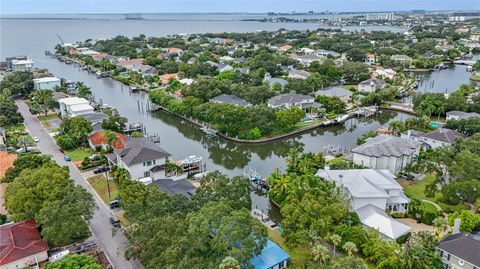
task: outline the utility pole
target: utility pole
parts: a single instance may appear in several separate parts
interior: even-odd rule
[[[109,170],[108,170],[105,172],[106,176],[107,187],[109,200],[111,199],[110,189],[109,184],[109,175],[108,177]]]

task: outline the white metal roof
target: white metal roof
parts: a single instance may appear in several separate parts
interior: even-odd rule
[[[356,210],[356,214],[357,213],[362,224],[368,227],[374,228],[387,237],[394,240],[411,231],[411,227],[399,222],[392,218],[387,215],[384,211],[379,208],[369,204]]]
[[[43,78],[33,79],[34,83],[38,83],[51,82],[55,82],[60,81],[60,79],[56,77],[45,77]]]
[[[88,104],[77,104],[75,105],[69,106],[69,110],[71,110],[73,112],[77,112],[81,111],[92,110],[93,112],[94,108]]]
[[[83,98],[75,97],[69,97],[67,98],[63,98],[58,100],[59,103],[62,103],[66,105],[67,106],[77,105],[82,104],[89,104],[89,101]]]

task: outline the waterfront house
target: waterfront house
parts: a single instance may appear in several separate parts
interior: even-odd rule
[[[113,154],[108,156],[109,162],[116,165],[121,168],[124,168],[128,170],[132,178],[136,180],[148,177],[154,180],[165,178],[165,172],[167,160],[171,154],[153,142],[145,138],[131,138],[125,142],[124,147],[121,149],[115,150]]]
[[[394,175],[389,170],[370,169],[331,170],[327,167],[317,171],[316,175],[321,178],[335,183],[342,191],[351,202],[350,209],[358,214],[360,220],[363,225],[377,230],[388,239],[394,240],[409,232],[412,228],[397,221],[386,214],[385,211],[393,213],[407,213],[409,200],[403,192],[403,188],[397,183]]]
[[[8,223],[0,226],[0,268],[5,269],[32,268],[43,262],[47,261],[49,248],[47,243],[42,238],[37,228],[37,225],[34,219],[28,219],[23,221],[12,223]]]
[[[381,134],[372,138],[368,138],[365,143],[351,150],[353,154],[353,163],[375,169],[386,169],[395,174],[399,172],[403,169],[418,156],[421,144],[421,143],[415,141],[388,135]]]
[[[387,87],[388,85],[386,82],[380,79],[372,78],[370,78],[359,83],[357,89],[360,92],[367,92],[367,93],[371,92],[375,92],[380,89]]]
[[[43,77],[45,78],[41,78],[33,79],[34,87],[35,90],[45,90],[43,89],[53,90],[56,88],[62,87],[61,86],[61,82],[59,78],[53,77]]]
[[[267,100],[267,105],[272,108],[282,108],[289,109],[295,106],[296,106],[304,110],[312,106],[315,106],[315,104],[319,105],[312,96],[293,93],[286,93],[288,94],[284,94],[276,96],[275,96]]]
[[[450,120],[454,120],[469,119],[473,117],[480,117],[480,114],[473,112],[455,111],[449,111],[447,112],[446,113],[446,121]]]
[[[209,100],[210,102],[219,103],[224,103],[231,104],[237,106],[241,106],[245,107],[252,106],[252,104],[238,97],[237,95],[233,94],[221,94]]]
[[[279,246],[271,240],[267,239],[266,245],[260,254],[251,258],[250,263],[256,269],[278,269],[287,268],[287,264],[290,257],[287,252],[286,252]]]
[[[177,180],[169,179],[160,179],[152,182],[151,184],[157,187],[158,192],[165,192],[169,195],[171,196],[175,195],[180,194],[189,199],[194,195],[196,191],[196,187],[187,179],[181,179]]]
[[[70,97],[66,98],[58,99],[60,113],[62,117],[66,117],[67,116],[72,117],[79,116],[92,113],[94,112],[94,107],[90,106],[89,101],[83,98],[75,97]]]
[[[28,71],[32,71],[34,68],[34,61],[33,61],[30,59],[24,59],[20,60],[15,59],[11,60],[12,68],[12,70],[15,72]]]
[[[310,72],[303,70],[290,70],[288,74],[289,79],[290,78],[297,79],[306,79],[310,76]]]
[[[456,131],[444,128],[439,128],[437,129],[432,131],[424,134],[422,136],[422,141],[430,147],[434,149],[443,146],[450,146],[454,145],[457,139],[466,137],[464,135]]]
[[[263,81],[268,83],[270,88],[272,88],[275,84],[279,84],[283,89],[288,83],[288,81],[284,79],[280,78],[273,78],[269,73],[265,73]]]
[[[169,80],[179,80],[179,78],[178,73],[171,73],[169,74],[164,74],[159,76],[159,79],[162,84],[167,84],[171,81]]]
[[[6,68],[8,69],[12,69],[13,71],[13,61],[29,60],[28,59],[28,57],[24,55],[18,55],[20,56],[15,56],[7,57],[5,58],[6,62]]]
[[[456,231],[454,227],[454,232],[446,237],[438,243],[437,250],[443,264],[443,268],[454,269],[480,269],[480,236],[474,234]]]
[[[330,86],[325,88],[320,89],[315,92],[315,96],[316,96],[337,97],[344,102],[347,103],[351,100],[352,92],[343,88],[334,86]]]
[[[373,73],[374,77],[379,78],[381,78],[386,79],[384,78],[392,79],[395,77],[396,73],[394,70],[389,68],[385,69],[381,67],[377,67],[377,68]]]
[[[413,62],[413,59],[410,57],[406,55],[392,55],[391,58],[391,60],[402,63],[407,63],[409,64]]]
[[[368,64],[372,64],[376,63],[376,55],[374,54],[366,54],[365,57],[365,62]]]
[[[92,149],[96,150],[97,146],[104,150],[107,150],[109,146],[108,144],[108,140],[105,134],[105,130],[94,131],[89,137],[88,141],[89,145]],[[124,148],[124,145],[128,139],[126,136],[120,133],[112,131],[113,133],[117,138],[117,140],[113,146],[114,149],[116,150]]]

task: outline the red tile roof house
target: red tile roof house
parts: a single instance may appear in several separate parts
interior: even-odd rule
[[[49,248],[46,242],[41,237],[34,219],[29,219],[27,220],[15,223],[10,223],[0,226],[0,268],[5,269],[13,269],[29,267],[45,261],[49,258],[47,252]]]
[[[105,135],[105,131],[101,130],[97,131],[91,135],[90,136],[88,140],[89,144],[92,149],[96,149],[99,145],[103,150],[107,150],[108,146],[107,140]],[[114,144],[114,149],[123,149],[125,142],[129,139],[124,135],[116,132],[113,132],[117,137],[120,140]]]

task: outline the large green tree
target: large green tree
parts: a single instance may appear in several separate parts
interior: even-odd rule
[[[93,257],[85,255],[81,254],[83,255],[71,255],[67,256],[60,260],[55,262],[47,263],[46,268],[47,269],[102,269],[103,267],[99,265]]]
[[[46,163],[53,163],[50,156],[46,155],[32,153],[28,153],[20,156],[14,161],[13,166],[7,169],[5,176],[2,180],[4,182],[11,182],[18,176],[19,176],[22,171],[26,169],[35,169],[41,166]]]
[[[41,227],[42,234],[47,241],[53,245],[64,245],[85,237],[90,234],[86,221],[92,218],[95,205],[92,195],[80,186],[76,186],[69,177],[68,169],[62,168],[55,164],[48,163],[36,169],[26,169],[21,172],[8,187],[5,194],[5,204],[13,220],[21,220],[29,218],[35,218]]]

